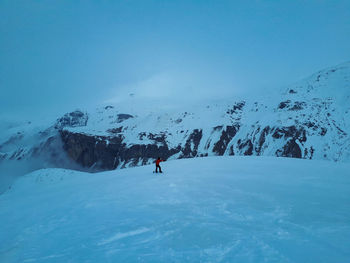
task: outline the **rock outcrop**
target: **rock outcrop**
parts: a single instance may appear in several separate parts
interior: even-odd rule
[[[11,135],[0,141],[0,160],[17,160],[39,156],[57,167],[67,167],[67,159],[73,163],[79,165],[78,169],[86,169],[94,171],[124,168],[152,163],[158,157],[165,159],[190,158],[217,155],[257,155],[340,161],[350,161],[350,63],[319,72],[309,78],[289,87],[277,96],[237,102],[226,100],[221,103],[200,106],[191,110],[172,112],[144,112],[142,108],[137,112],[128,112],[111,105],[100,108],[95,112],[85,112],[78,110],[66,114],[45,130],[30,135],[19,129]],[[330,92],[336,87],[337,93]]]

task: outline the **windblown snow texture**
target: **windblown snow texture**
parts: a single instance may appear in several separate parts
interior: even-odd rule
[[[286,158],[225,156],[177,160],[161,163],[167,175],[152,174],[153,166],[148,166],[91,174],[60,169],[45,169],[34,172],[18,179],[11,189],[0,196],[0,262],[12,263],[21,262],[190,262],[301,262],[350,262],[350,206],[350,189],[349,164]]]
[[[237,101],[233,99],[196,106],[191,108],[159,112],[155,110],[146,111],[133,105],[132,98],[124,104],[106,106],[90,112],[76,111],[67,114],[38,132],[31,123],[8,129],[2,138],[0,143],[0,159],[23,159],[40,155],[55,163],[53,167],[69,167],[73,165],[66,160],[71,160],[82,168],[98,171],[149,164],[159,156],[164,159],[175,159],[206,156],[225,155],[245,155],[290,157],[308,159],[340,161],[350,161],[350,62],[321,71],[284,89],[276,95]]]

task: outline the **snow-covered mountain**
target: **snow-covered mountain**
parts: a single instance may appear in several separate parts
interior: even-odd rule
[[[48,166],[72,168],[78,164],[80,169],[99,170],[121,168],[149,164],[156,158],[173,159],[219,155],[240,155],[277,156],[336,161],[350,161],[350,63],[345,63],[334,67],[320,71],[309,77],[285,88],[281,92],[260,97],[252,96],[244,100],[229,99],[183,108],[160,111],[156,109],[146,111],[131,99],[126,103],[101,107],[96,110],[87,112],[78,110],[65,115],[54,123],[40,128],[31,123],[3,129],[0,144],[0,159],[26,159],[40,156]]]
[[[225,156],[168,161],[162,164],[166,174],[160,175],[152,174],[153,165],[92,174],[62,169],[43,169],[19,178],[11,189],[0,196],[0,262],[8,263],[37,262],[203,262],[238,262],[242,263],[271,262],[301,263],[306,262],[350,262],[350,224],[350,190],[349,163],[336,163],[284,158]]]

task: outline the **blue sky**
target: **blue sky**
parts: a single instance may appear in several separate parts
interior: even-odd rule
[[[55,1],[24,1],[6,0],[0,2],[0,115],[4,117],[35,115],[58,114],[77,108],[82,108],[119,98],[130,93],[147,98],[157,97],[167,102],[188,97],[196,99],[233,96],[248,96],[253,93],[271,92],[321,69],[350,60],[350,1],[322,0],[298,1],[249,0],[241,1]]]

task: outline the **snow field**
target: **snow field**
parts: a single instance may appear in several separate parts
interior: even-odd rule
[[[46,169],[37,171],[20,178],[10,190],[0,196],[0,262],[196,262],[350,262],[350,164],[279,158],[257,157],[208,157],[178,160],[162,163],[164,174],[152,174],[153,166],[147,166],[92,174],[60,169]]]

